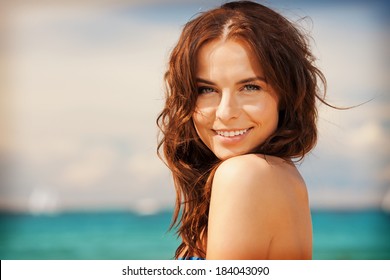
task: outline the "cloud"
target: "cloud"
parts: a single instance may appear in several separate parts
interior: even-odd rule
[[[81,188],[92,187],[96,185],[102,180],[113,172],[114,164],[118,157],[114,150],[109,147],[88,147],[81,151],[82,153],[79,157],[65,166],[59,180],[60,183],[67,186]]]
[[[162,204],[172,199],[172,191],[152,190],[161,184],[161,178],[169,179],[163,175],[165,168],[155,155],[157,130],[155,119],[162,106],[162,79],[165,59],[178,27],[164,27],[163,32],[154,25],[146,25],[129,18],[115,18],[110,11],[100,7],[85,8],[73,7],[51,7],[23,9],[14,13],[10,28],[14,31],[9,38],[12,47],[8,53],[10,90],[6,100],[9,105],[13,141],[9,153],[17,164],[12,166],[12,179],[7,187],[8,200],[23,204],[38,186],[44,185],[62,198],[57,207],[74,207],[112,205],[125,205],[132,201],[152,196],[157,193]],[[16,179],[13,174],[19,174],[24,180]],[[21,196],[26,197],[18,202],[14,198]]]
[[[366,208],[375,208],[382,204],[384,191],[378,192],[371,192],[368,188],[364,189],[355,188],[336,188],[333,186],[319,186],[314,189],[311,189],[309,193],[310,195],[310,204],[313,209],[323,209],[352,210]]]
[[[387,50],[383,48],[384,42],[384,33],[379,21],[375,20],[379,11],[377,7],[373,6],[360,5],[351,7],[351,5],[344,5],[336,9],[331,7],[321,10],[317,9],[312,11],[311,15],[315,18],[315,24],[313,30],[313,36],[315,39],[315,52],[319,60],[318,64],[324,71],[328,81],[328,98],[337,105],[344,106],[351,106],[368,100],[379,95],[387,93],[389,88],[385,81],[389,74],[388,66],[386,70],[383,60],[388,56]]]

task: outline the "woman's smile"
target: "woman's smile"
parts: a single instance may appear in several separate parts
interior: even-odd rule
[[[247,128],[249,129],[243,129],[223,130],[215,130],[215,137],[218,138],[214,141],[219,141],[220,145],[224,145],[227,147],[230,145],[238,145],[243,142],[243,141],[247,136],[250,132],[251,128]]]

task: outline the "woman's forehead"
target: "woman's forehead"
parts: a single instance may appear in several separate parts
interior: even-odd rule
[[[199,49],[196,60],[196,72],[198,72],[213,67],[219,68],[220,70],[224,70],[223,67],[239,67],[245,64],[255,72],[257,76],[263,76],[263,68],[256,54],[253,52],[248,43],[241,39],[216,39],[206,43]]]

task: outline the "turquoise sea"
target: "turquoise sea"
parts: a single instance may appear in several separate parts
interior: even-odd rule
[[[153,215],[145,216],[130,212],[111,211],[109,212],[92,212],[80,213],[76,212],[53,215],[37,215],[0,213],[0,259],[70,259],[81,260],[90,259],[94,260],[103,259],[119,260],[144,259],[171,259],[178,244],[174,231],[168,232],[172,212],[164,212]],[[390,259],[390,214],[375,210],[367,211],[336,212],[322,211],[312,211],[314,240],[313,259]]]

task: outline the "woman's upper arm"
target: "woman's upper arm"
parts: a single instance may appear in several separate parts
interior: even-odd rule
[[[279,216],[280,202],[277,192],[277,188],[278,180],[272,174],[272,167],[265,162],[248,156],[239,156],[226,161],[219,166],[215,174],[213,182],[210,206],[208,230],[207,243],[207,259],[263,259],[267,258],[270,245],[275,233],[275,218]]]

